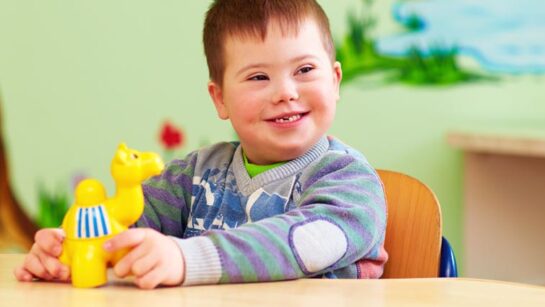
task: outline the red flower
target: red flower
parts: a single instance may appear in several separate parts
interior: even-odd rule
[[[160,140],[163,146],[168,150],[172,150],[182,145],[184,141],[184,135],[182,130],[169,122],[165,121],[162,127],[160,134]]]

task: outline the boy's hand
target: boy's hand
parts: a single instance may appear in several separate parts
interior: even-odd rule
[[[62,252],[62,243],[65,236],[62,229],[40,229],[35,235],[35,242],[32,246],[30,251],[25,258],[23,265],[14,270],[15,277],[20,281],[31,281],[35,278],[46,280],[68,281],[70,277],[70,271],[68,267],[61,263],[58,259]]]
[[[108,241],[104,244],[104,248],[111,253],[126,248],[132,248],[132,250],[117,263],[114,267],[115,274],[120,277],[125,277],[131,274],[135,276],[135,283],[138,287],[146,289],[151,289],[156,287],[160,284],[170,286],[183,283],[185,266],[182,252],[174,240],[154,230],[147,228],[134,228],[121,233]]]

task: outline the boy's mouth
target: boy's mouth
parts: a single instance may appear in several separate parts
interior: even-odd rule
[[[301,113],[294,113],[282,115],[278,117],[273,118],[268,120],[269,121],[282,124],[283,123],[289,123],[294,122],[300,119],[309,113],[310,112],[305,112]]]

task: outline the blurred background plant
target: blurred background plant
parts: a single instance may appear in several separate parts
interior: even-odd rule
[[[348,81],[361,74],[369,73],[375,71],[377,68],[384,67],[385,63],[382,57],[377,53],[374,40],[371,33],[376,24],[376,18],[371,14],[373,0],[362,0],[362,6],[360,11],[356,10],[350,10],[347,15],[348,33],[344,35],[340,43],[336,43],[336,47],[337,59],[343,64],[343,81]]]
[[[456,47],[443,47],[438,45],[430,48],[428,54],[424,53],[421,49],[413,46],[406,56],[406,59],[391,79],[395,81],[399,81],[410,84],[419,85],[423,84],[434,85],[451,84],[476,80],[485,79],[485,77],[459,68],[457,59],[458,51]]]
[[[38,185],[38,214],[36,222],[40,228],[58,227],[61,226],[64,216],[69,206],[69,197],[67,191],[61,188],[52,191],[47,188],[43,182]]]

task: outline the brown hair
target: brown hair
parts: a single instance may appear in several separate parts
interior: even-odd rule
[[[203,37],[204,48],[208,66],[210,79],[221,86],[223,82],[223,76],[225,68],[224,57],[224,47],[226,38],[230,36],[249,37],[256,37],[265,40],[269,23],[272,20],[277,21],[283,34],[288,32],[297,33],[300,23],[309,17],[313,18],[323,35],[323,41],[326,52],[330,55],[331,61],[335,61],[335,52],[328,19],[320,5],[314,0],[215,0],[208,10],[204,24]]]

